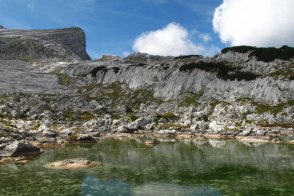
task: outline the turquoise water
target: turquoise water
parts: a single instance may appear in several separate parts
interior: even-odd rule
[[[214,196],[223,195],[294,195],[294,146],[289,145],[275,144],[252,145],[229,141],[214,140],[167,143],[161,143],[152,147],[133,141],[121,141],[108,139],[95,144],[74,145],[46,150],[41,156],[32,158],[27,164],[8,164],[0,165],[0,195],[158,195],[162,196],[179,195],[210,195]],[[86,169],[68,170],[49,169],[44,167],[47,163],[68,158],[80,158],[80,157],[99,162],[104,165]]]

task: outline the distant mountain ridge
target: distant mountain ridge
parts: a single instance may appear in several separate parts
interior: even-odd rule
[[[61,61],[72,61],[89,60],[90,58],[86,51],[86,44],[85,35],[84,31],[80,28],[73,27],[73,28],[58,29],[48,30],[20,30],[8,29],[0,28],[0,59],[9,59],[13,60],[18,59],[28,61],[33,61],[40,60],[53,59]]]

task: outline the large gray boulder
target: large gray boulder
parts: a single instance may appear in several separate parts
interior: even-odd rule
[[[0,157],[7,157],[20,156],[33,154],[37,154],[41,153],[41,152],[40,148],[33,146],[29,143],[24,142],[20,141],[16,141],[7,146],[1,151],[0,152]]]

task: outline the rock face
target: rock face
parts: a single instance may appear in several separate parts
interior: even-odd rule
[[[58,84],[58,78],[55,74],[43,73],[35,69],[28,63],[22,61],[16,60],[0,60],[0,89],[0,93],[24,92],[25,93],[43,93],[48,94],[65,93],[69,92],[67,88]]]
[[[294,83],[293,76],[294,62],[293,57],[286,60],[276,60],[269,62],[258,61],[254,56],[248,58],[248,54],[230,52],[222,53],[213,58],[208,58],[200,56],[168,57],[153,56],[139,53],[131,55],[121,60],[104,62],[95,62],[83,63],[83,62],[66,67],[64,72],[72,77],[97,83],[104,84],[110,84],[116,82],[127,84],[131,89],[148,89],[154,92],[154,95],[165,100],[178,99],[183,95],[189,93],[201,93],[205,99],[230,100],[234,100],[238,98],[250,98],[258,102],[262,102],[270,104],[275,104],[294,99]]]
[[[20,59],[29,61],[38,60],[54,59],[62,61],[70,61],[89,60],[90,58],[85,50],[86,46],[85,38],[85,34],[83,30],[79,28],[72,28],[52,30],[16,30],[6,29],[0,28],[0,59]]]

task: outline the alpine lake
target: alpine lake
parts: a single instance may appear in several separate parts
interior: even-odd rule
[[[157,195],[161,196],[184,195],[206,195],[210,196],[229,195],[294,195],[294,145],[267,143],[243,143],[232,140],[218,140],[214,139],[197,141],[198,140],[175,141],[161,142],[156,145],[145,145],[144,142],[128,139],[121,140],[108,138],[100,141],[96,144],[71,144],[46,149],[40,156],[30,157],[28,162],[24,164],[8,163],[0,165],[0,195],[80,195],[84,196],[97,195]],[[48,163],[70,158],[84,158],[99,163],[94,167],[83,169],[55,169],[44,167]]]

